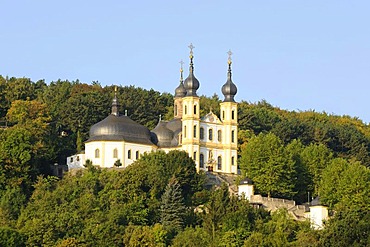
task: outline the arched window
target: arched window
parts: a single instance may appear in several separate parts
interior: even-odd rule
[[[184,111],[185,116],[187,113],[187,106],[185,104]]]
[[[116,147],[113,151],[113,158],[118,158],[118,151]]]
[[[131,159],[131,150],[128,150],[127,158],[130,159]]]
[[[236,111],[232,110],[232,116],[231,117],[233,121],[235,117],[235,112]]]
[[[179,143],[181,146],[182,142],[182,136],[181,132],[178,136]]]
[[[193,152],[193,160],[196,161],[197,156],[197,152]]]
[[[231,161],[231,165],[235,165],[235,160],[234,156],[232,156]]]
[[[194,105],[193,109],[194,107],[194,112],[193,110],[195,116],[197,113],[197,105]]]
[[[185,125],[184,127],[184,138],[188,137],[187,136],[187,129]]]
[[[231,136],[231,142],[234,143],[235,141],[235,137],[234,134],[235,136],[235,131],[233,130],[232,129]]]
[[[203,140],[204,138],[204,129],[202,126],[200,129],[200,139]]]
[[[218,139],[217,137],[219,143],[220,142],[222,141],[222,134],[221,130],[218,130]]]
[[[138,158],[139,160],[139,151],[136,151],[135,157],[137,161]]]
[[[99,149],[95,149],[95,158],[100,158],[100,150]]]
[[[196,138],[197,129],[197,125],[194,125],[193,130],[193,137]]]
[[[178,114],[177,104],[175,104],[174,107],[174,115],[177,116]]]
[[[213,139],[213,129],[209,129],[208,132],[209,132],[208,134],[208,138],[211,142]]]
[[[222,120],[226,119],[225,118],[225,111],[222,111]]]
[[[200,168],[204,168],[204,155],[202,152],[200,155],[200,160],[199,165],[200,163]]]
[[[217,161],[217,168],[218,170],[222,170],[222,157],[220,156],[218,156]]]

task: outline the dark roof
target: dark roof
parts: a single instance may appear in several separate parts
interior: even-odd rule
[[[90,129],[88,142],[95,141],[125,141],[135,143],[145,144],[152,145],[151,139],[150,132],[148,128],[132,120],[126,116],[116,116],[112,114],[103,120],[93,125]]]
[[[222,92],[225,98],[224,97],[224,102],[235,102],[234,97],[235,96],[237,92],[237,88],[235,84],[232,81],[231,74],[232,76],[231,69],[231,62],[229,62],[228,77],[226,82],[222,87]]]
[[[248,184],[253,185],[253,181],[247,177],[246,177],[242,180],[241,180],[239,184],[241,185]]]
[[[310,206],[322,206],[322,204],[320,200],[320,198],[318,195],[317,197],[313,199],[310,203]]]
[[[151,131],[152,142],[159,147],[175,147],[179,145],[178,135],[181,133],[182,129],[182,123],[181,119],[174,119],[168,122],[163,121],[159,121],[159,122],[155,128]]]

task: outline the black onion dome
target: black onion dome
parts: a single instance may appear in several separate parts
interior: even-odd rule
[[[197,96],[196,92],[200,85],[198,80],[194,75],[193,56],[193,51],[192,51],[194,47],[191,43],[189,47],[190,49],[190,61],[189,74],[187,78],[185,79],[184,86],[186,90],[186,96]]]
[[[173,139],[174,135],[172,131],[166,127],[167,122],[160,121],[159,122],[157,125],[151,132],[152,139],[153,143],[160,147],[166,147],[171,146],[171,142]]]
[[[222,92],[225,98],[224,97],[224,102],[235,102],[234,97],[237,93],[237,89],[236,85],[232,82],[231,65],[231,61],[229,61],[228,78],[226,82],[222,87]]]
[[[136,143],[154,145],[151,141],[151,137],[150,132],[148,128],[132,120],[126,116],[118,116],[111,114],[103,120],[93,125],[90,129],[88,142],[95,141],[124,141]]]
[[[184,97],[186,94],[186,90],[182,81],[181,83],[180,81],[180,85],[175,89],[175,97]]]

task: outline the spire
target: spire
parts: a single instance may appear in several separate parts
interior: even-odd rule
[[[227,79],[226,83],[222,86],[222,92],[225,98],[224,97],[224,102],[235,102],[234,97],[235,96],[237,92],[237,88],[235,84],[232,81],[232,75],[231,68],[232,62],[231,55],[233,54],[230,49],[227,53],[228,55],[228,68]]]
[[[119,116],[119,105],[117,97],[117,86],[115,86],[114,94],[114,98],[112,102],[112,114],[116,116]]]
[[[181,64],[180,71],[180,82],[179,86],[175,89],[175,97],[184,97],[186,95],[186,91],[184,87],[183,80],[183,66],[184,62],[181,60],[179,63]]]
[[[193,53],[193,49],[195,48],[192,43],[188,46],[190,49],[190,56],[189,54],[190,62],[189,71],[189,75],[186,79],[184,83],[184,86],[186,90],[186,96],[197,96],[196,91],[199,87],[199,82],[196,77],[195,79],[194,72],[193,57],[194,59]]]

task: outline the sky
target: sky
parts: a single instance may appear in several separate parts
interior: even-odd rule
[[[189,56],[189,43],[194,45],[194,57],[195,75],[200,82],[199,95],[212,96],[215,92],[222,99],[221,87],[226,82],[228,50],[232,51],[233,82],[238,86],[237,101],[257,102],[264,99],[271,104],[283,109],[299,111],[313,110],[332,114],[358,117],[366,123],[370,122],[369,94],[370,82],[370,1],[366,0],[258,0],[234,0],[144,1],[94,1],[65,0],[61,1],[40,0],[30,1],[22,0],[16,1],[0,0],[0,75],[14,77],[27,77],[34,81],[44,79],[48,83],[59,79],[72,81],[78,79],[87,84],[97,80],[101,85],[133,85],[143,88],[172,93],[179,83],[180,60],[184,61],[184,77],[188,76]]]

